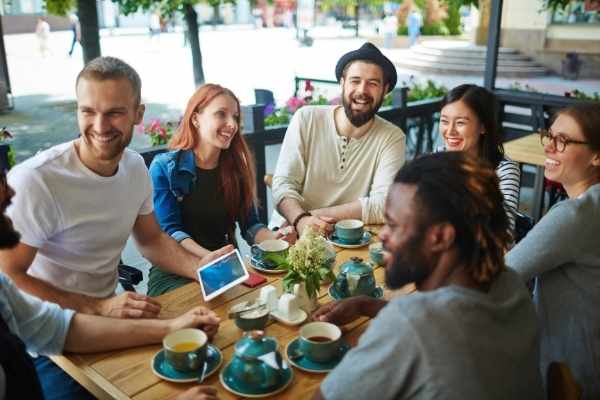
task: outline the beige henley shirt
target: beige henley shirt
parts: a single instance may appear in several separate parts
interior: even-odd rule
[[[383,223],[385,198],[395,175],[405,161],[405,135],[399,127],[377,116],[370,130],[359,139],[348,138],[338,134],[334,120],[334,111],[338,106],[304,106],[295,113],[286,132],[273,179],[272,191],[275,205],[279,204],[284,198],[293,198],[299,201],[302,207],[306,210],[329,207],[352,202],[358,199],[362,206],[362,220],[366,223]],[[271,226],[280,226],[285,220],[274,210]]]

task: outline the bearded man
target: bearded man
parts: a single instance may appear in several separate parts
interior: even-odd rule
[[[271,226],[281,226],[285,223],[284,218],[300,235],[307,226],[312,226],[325,233],[332,232],[335,221],[342,219],[360,219],[367,223],[383,223],[385,198],[394,176],[405,160],[405,136],[400,128],[376,115],[386,94],[396,86],[397,76],[394,65],[372,43],[365,43],[361,48],[343,55],[337,63],[335,72],[341,87],[342,106],[304,106],[295,113],[286,132],[273,180],[273,197],[278,213],[274,213]]]

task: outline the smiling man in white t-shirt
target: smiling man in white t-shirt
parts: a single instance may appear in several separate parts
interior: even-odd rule
[[[80,73],[76,81],[78,123],[81,135],[77,140],[55,146],[33,157],[14,168],[9,175],[9,183],[17,193],[8,212],[22,238],[16,248],[0,251],[0,266],[19,288],[40,298],[80,312],[115,317],[140,318],[155,318],[160,310],[160,304],[146,296],[130,292],[115,297],[120,255],[131,232],[143,256],[166,271],[195,279],[197,267],[233,249],[227,246],[201,259],[187,252],[168,235],[162,232],[154,217],[151,184],[142,156],[125,147],[130,143],[134,126],[142,121],[144,106],[141,102],[141,81],[135,70],[121,60],[110,57],[101,57],[90,62]]]

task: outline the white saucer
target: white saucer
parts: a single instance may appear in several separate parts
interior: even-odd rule
[[[299,308],[297,318],[296,318],[292,320],[286,318],[276,310],[271,311],[270,315],[276,320],[286,325],[293,326],[299,325],[307,319],[308,315],[304,310],[300,309]]]

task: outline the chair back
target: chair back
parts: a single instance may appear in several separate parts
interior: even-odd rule
[[[582,392],[580,387],[575,380],[566,364],[561,362],[552,362],[549,366],[547,372],[547,400],[580,400]]]
[[[261,105],[275,104],[274,97],[274,95],[272,91],[265,89],[254,89],[255,97],[255,104],[263,104]]]
[[[517,211],[515,219],[515,233],[514,235],[515,243],[517,243],[525,237],[529,231],[533,228],[534,224],[532,218],[522,213],[518,212]]]

